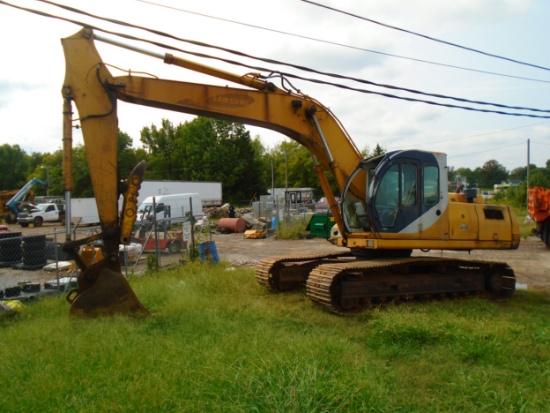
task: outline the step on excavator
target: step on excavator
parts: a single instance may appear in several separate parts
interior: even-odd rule
[[[304,251],[300,255],[266,258],[255,269],[258,283],[274,293],[306,287],[306,293],[315,302],[332,312],[340,314],[353,313],[383,302],[428,297],[459,296],[475,294],[496,297],[509,297],[515,290],[514,272],[506,263],[410,256],[413,250],[441,250],[516,249],[520,241],[518,223],[513,211],[508,206],[488,205],[472,190],[448,194],[446,154],[416,150],[402,150],[367,159],[363,158],[341,123],[326,106],[295,89],[280,75],[280,88],[259,73],[248,73],[240,76],[168,54],[158,54],[98,36],[86,28],[62,41],[66,63],[66,74],[62,90],[64,101],[64,159],[65,191],[71,191],[72,103],[76,104],[102,229],[101,233],[87,239],[67,242],[65,247],[82,267],[77,289],[70,294],[71,314],[85,316],[119,313],[141,316],[148,313],[121,274],[118,258],[118,244],[127,242],[136,217],[136,199],[146,166],[140,163],[127,179],[119,179],[117,168],[117,101],[121,101],[262,127],[282,133],[307,148],[316,162],[315,170],[335,221],[336,225],[329,241],[341,247],[343,252],[317,255]],[[209,75],[240,86],[230,87],[161,79],[151,76],[138,76],[134,70],[122,76],[113,76],[97,51],[94,41],[102,41],[162,60],[166,63]],[[88,267],[79,257],[79,247],[93,239],[104,239],[105,257],[99,262]],[[327,180],[327,173],[333,174],[340,193],[339,203]],[[117,204],[119,196],[124,197],[124,206],[119,218]]]

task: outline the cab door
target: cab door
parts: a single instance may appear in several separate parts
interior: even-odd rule
[[[55,221],[58,219],[58,215],[57,208],[53,205],[48,205],[45,210],[44,213],[44,221],[48,222],[49,221]]]
[[[403,231],[418,235],[418,229],[411,228],[410,224],[417,220],[420,214],[421,207],[419,185],[419,162],[413,159],[402,158],[397,160],[390,165],[385,171],[381,171],[381,178],[375,192],[373,207],[375,225],[379,232],[390,233],[398,233]]]

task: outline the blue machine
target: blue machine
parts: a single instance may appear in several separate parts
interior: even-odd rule
[[[32,178],[5,204],[5,208],[9,209],[9,211],[4,217],[5,221],[9,224],[15,223],[17,218],[18,213],[21,212],[19,205],[24,199],[27,194],[35,184],[40,184],[44,186],[48,186],[47,182],[46,182],[38,178]]]

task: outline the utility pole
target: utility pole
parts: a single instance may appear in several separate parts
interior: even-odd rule
[[[271,166],[271,186],[272,190],[271,194],[273,198],[273,200],[275,195],[274,192],[274,162],[272,157],[270,158]]]
[[[526,188],[526,194],[527,198],[526,203],[526,208],[528,204],[528,202],[529,184],[530,178],[530,139],[527,139],[527,169]]]

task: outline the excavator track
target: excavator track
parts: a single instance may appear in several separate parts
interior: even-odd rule
[[[318,266],[332,263],[336,264],[355,259],[350,252],[337,252],[335,253],[310,255],[284,256],[274,256],[266,258],[260,261],[256,268],[255,276],[260,285],[275,293],[296,290],[304,287],[307,279],[312,270]]]
[[[377,259],[336,264],[325,264],[318,266],[311,271],[306,284],[307,295],[315,302],[332,312],[339,314],[354,313],[390,301],[463,296],[479,294],[495,297],[510,297],[515,289],[515,277],[512,269],[504,263],[452,259],[415,257],[411,258]]]

